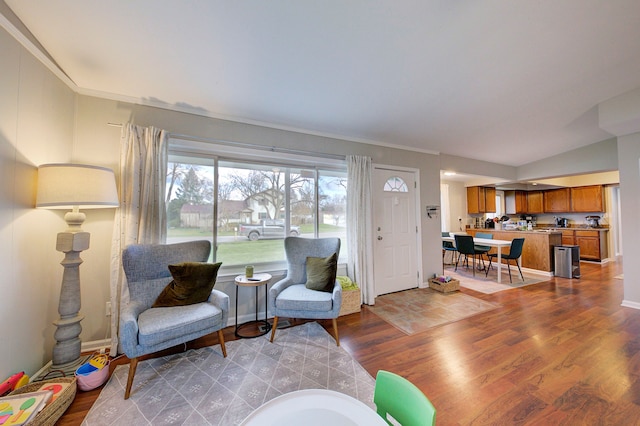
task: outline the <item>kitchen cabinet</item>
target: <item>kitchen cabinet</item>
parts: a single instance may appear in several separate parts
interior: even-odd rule
[[[543,195],[544,207],[544,213],[562,213],[569,212],[571,207],[570,198],[570,188],[559,188],[561,189],[546,190]]]
[[[575,238],[575,234],[574,230],[562,230],[562,245],[576,245]]]
[[[595,261],[601,261],[608,257],[608,253],[607,234],[608,230],[604,229],[562,229],[562,245],[578,245],[580,248],[580,259]]]
[[[525,191],[518,190],[514,191],[505,191],[505,206],[506,214],[521,214],[528,213],[527,194]]]
[[[535,191],[528,191],[526,194],[527,209],[526,213],[535,214],[544,213],[543,196],[543,192],[539,190]]]
[[[601,234],[601,232],[597,230],[575,230],[575,238],[576,244],[580,246],[580,259],[600,261],[608,255],[606,234]]]
[[[491,212],[496,212],[495,195],[495,188],[474,186],[472,187],[467,187],[467,206],[469,214],[477,214]]]
[[[495,188],[491,187],[486,187],[485,190],[485,212],[495,213],[496,211],[496,192]]]
[[[604,212],[604,208],[603,185],[593,185],[591,186],[574,187],[570,189],[571,209],[572,212],[583,212],[587,213],[592,212]]]

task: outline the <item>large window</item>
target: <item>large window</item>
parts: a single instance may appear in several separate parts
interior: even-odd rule
[[[169,158],[167,184],[168,243],[200,239],[209,239],[215,248],[210,260],[223,262],[222,268],[232,273],[240,270],[247,264],[257,265],[257,269],[282,268],[285,260],[283,242],[284,236],[298,236],[308,238],[338,236],[342,241],[340,258],[344,261],[346,257],[346,171],[336,169],[280,164],[192,154],[172,153]]]

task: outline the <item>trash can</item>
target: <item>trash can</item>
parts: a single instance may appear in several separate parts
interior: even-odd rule
[[[554,251],[555,270],[554,272],[555,276],[567,278],[580,278],[580,266],[579,262],[580,256],[579,245],[565,245],[563,246],[555,246]]]

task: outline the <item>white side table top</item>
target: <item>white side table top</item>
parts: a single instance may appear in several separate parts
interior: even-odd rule
[[[239,286],[259,286],[264,284],[270,281],[272,277],[269,273],[255,273],[252,278],[248,278],[244,275],[240,275],[235,278],[235,284]]]

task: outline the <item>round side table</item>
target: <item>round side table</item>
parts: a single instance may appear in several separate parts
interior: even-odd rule
[[[267,319],[268,317],[267,307],[268,303],[268,284],[272,277],[269,273],[258,273],[249,278],[244,275],[240,275],[235,278],[236,291],[235,314],[235,320],[236,324],[235,329],[235,335],[240,338],[247,338],[258,337],[266,334],[271,330],[271,326]],[[238,287],[255,287],[255,321],[250,321],[242,324],[238,324]],[[264,320],[258,320],[258,288],[263,285],[265,289],[265,316]],[[240,331],[250,325],[254,325],[258,327],[263,324],[264,330],[257,334],[251,335],[241,334]]]

